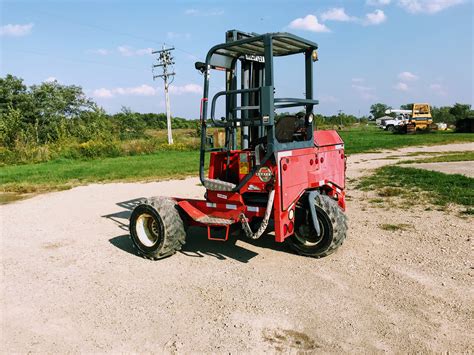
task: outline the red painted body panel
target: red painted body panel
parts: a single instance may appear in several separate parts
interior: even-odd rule
[[[293,222],[289,220],[289,212],[307,189],[319,189],[338,201],[340,207],[345,210],[345,165],[344,144],[337,131],[314,131],[314,147],[294,150],[277,152],[275,158],[276,164],[269,162],[265,165],[272,170],[274,177],[274,185],[263,182],[257,175],[253,176],[239,192],[207,191],[206,196],[207,200],[192,200],[176,199],[181,207],[189,216],[190,224],[202,225],[207,226],[198,220],[206,216],[217,218],[231,219],[234,223],[239,223],[239,217],[242,212],[250,220],[256,217],[263,217],[265,213],[265,207],[249,206],[245,205],[242,195],[247,192],[267,194],[269,189],[274,188],[275,192],[273,215],[275,230],[275,241],[281,242],[293,233]],[[229,160],[227,153],[213,152],[210,158],[209,179],[219,179],[237,184],[245,177],[244,168],[251,169],[254,163],[254,152],[250,150],[238,151],[230,151]]]
[[[345,144],[343,142],[343,141],[337,132],[338,131],[332,130],[321,130],[317,131],[314,131],[314,140],[315,146],[320,147],[331,145]]]

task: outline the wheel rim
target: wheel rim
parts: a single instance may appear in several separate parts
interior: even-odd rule
[[[297,241],[304,246],[309,247],[313,247],[317,245],[322,241],[325,234],[326,233],[324,223],[322,223],[318,217],[318,221],[320,229],[320,233],[319,237],[316,233],[310,213],[305,207],[301,206],[302,207],[297,208],[296,214],[297,218],[296,222],[297,222],[295,230],[294,235]]]
[[[156,244],[159,238],[159,227],[157,221],[149,214],[144,213],[140,215],[137,219],[136,224],[136,233],[139,240],[143,245],[147,247],[151,247]]]
[[[320,229],[320,235],[318,236],[313,226],[308,223],[300,225],[295,231],[295,236],[298,241],[302,244],[306,246],[311,247],[316,245],[321,242],[325,233],[324,225],[318,220],[319,225]],[[309,222],[312,223],[312,221]]]

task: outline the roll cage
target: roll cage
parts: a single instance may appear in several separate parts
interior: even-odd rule
[[[319,103],[313,99],[313,61],[317,60],[317,44],[289,33],[269,33],[261,35],[244,33],[236,30],[226,32],[226,42],[212,47],[207,54],[205,63],[196,63],[196,68],[204,74],[204,85],[200,116],[201,128],[200,175],[201,182],[205,179],[204,172],[205,152],[227,151],[229,153],[237,148],[237,129],[241,129],[241,149],[249,149],[249,143],[258,139],[264,147],[265,154],[249,173],[232,191],[238,191],[274,153],[278,151],[313,147],[313,125],[312,118],[313,106]],[[275,98],[273,67],[273,58],[290,55],[304,53],[305,71],[305,98]],[[290,107],[305,107],[304,139],[290,142],[278,140],[275,134],[275,110]],[[209,103],[209,85],[211,69],[226,70],[226,90],[215,93],[210,103],[210,115],[208,115]],[[213,148],[206,149],[207,137],[206,129],[208,124],[215,127],[224,127],[226,134],[225,146],[221,148]],[[226,114],[221,120],[217,120],[215,116],[217,100],[221,97],[225,97]],[[241,60],[241,88],[237,88],[237,60]],[[237,96],[240,96],[240,105],[237,104]]]

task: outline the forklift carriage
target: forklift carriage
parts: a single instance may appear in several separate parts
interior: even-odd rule
[[[177,198],[154,197],[135,207],[130,219],[130,232],[133,243],[143,256],[152,259],[159,259],[175,253],[185,243],[186,229],[190,226],[206,227],[209,240],[227,241],[230,234],[241,232],[253,240],[273,230],[276,242],[286,242],[299,254],[316,257],[327,256],[343,243],[347,229],[345,211],[345,166],[344,143],[335,130],[313,131],[313,107],[319,103],[313,99],[313,62],[317,60],[317,44],[288,33],[249,34],[235,30],[226,32],[226,42],[212,47],[207,54],[205,63],[197,62],[195,67],[204,74],[204,91],[200,109],[201,141],[199,171],[200,180],[206,189],[204,200]],[[274,57],[303,54],[305,71],[305,98],[276,98],[274,83]],[[209,84],[211,70],[224,70],[226,78],[225,91],[217,92],[209,102]],[[225,131],[225,144],[220,148],[209,144],[207,127],[217,127]],[[303,112],[276,118],[274,110],[301,107]],[[216,119],[216,107],[219,99],[225,100],[225,117]],[[205,161],[209,156],[209,168],[206,176]]]

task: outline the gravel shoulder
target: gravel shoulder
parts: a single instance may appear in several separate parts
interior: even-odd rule
[[[193,229],[183,252],[156,262],[137,257],[128,236],[128,217],[134,204],[143,198],[154,195],[202,197],[204,191],[197,178],[153,183],[129,183],[95,184],[47,194],[1,206],[1,335],[2,353],[21,352],[75,353],[80,352],[218,352],[379,352],[468,352],[474,350],[473,298],[472,217],[459,217],[454,206],[450,211],[427,210],[425,206],[415,205],[409,209],[370,204],[372,194],[355,189],[357,180],[372,169],[404,159],[409,152],[474,150],[474,143],[427,147],[413,147],[378,153],[353,155],[348,160],[348,202],[349,234],[345,244],[334,254],[321,260],[297,256],[267,235],[257,241],[239,240],[226,243],[208,241],[204,233]],[[382,223],[406,224],[405,230],[389,231],[379,228]]]

